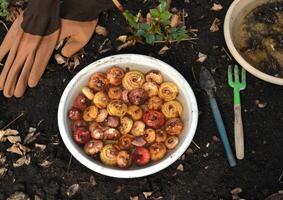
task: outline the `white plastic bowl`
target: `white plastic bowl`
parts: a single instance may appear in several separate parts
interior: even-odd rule
[[[261,71],[254,67],[250,64],[241,56],[239,52],[236,48],[234,42],[234,37],[233,33],[236,28],[239,19],[247,14],[255,8],[265,3],[276,1],[277,0],[234,0],[234,1],[229,8],[225,18],[224,27],[224,32],[225,40],[229,50],[238,63],[249,72],[255,76],[265,81],[275,84],[279,85],[283,85],[283,78],[278,78],[267,74]]]
[[[113,177],[122,178],[133,178],[146,176],[157,172],[167,167],[177,160],[186,150],[189,146],[194,136],[197,127],[198,117],[198,109],[195,96],[190,86],[183,76],[173,68],[167,64],[161,61],[151,57],[141,55],[129,54],[123,54],[107,57],[99,60],[89,65],[79,72],[70,82],[65,89],[60,101],[58,111],[58,123],[61,136],[66,146],[73,156],[81,163],[90,169],[101,174]],[[161,71],[165,79],[165,80],[172,81],[177,84],[180,92],[178,99],[181,101],[184,109],[184,114],[182,118],[184,121],[184,130],[180,138],[180,143],[173,151],[169,152],[165,158],[158,162],[153,162],[144,167],[136,167],[123,170],[116,168],[106,166],[90,157],[85,154],[82,148],[73,141],[72,134],[70,130],[70,124],[67,115],[68,111],[70,108],[74,99],[78,94],[83,86],[87,85],[87,82],[90,76],[95,72],[105,72],[110,67],[116,65],[125,69],[128,68],[132,70],[138,70],[142,72],[146,72],[150,70],[157,70]]]

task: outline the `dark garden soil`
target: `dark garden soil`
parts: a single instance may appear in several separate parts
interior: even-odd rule
[[[137,195],[140,199],[145,199],[143,192],[154,192],[149,199],[164,199],[168,200],[199,199],[231,199],[230,191],[236,187],[243,188],[239,196],[246,199],[262,199],[282,188],[279,178],[283,170],[283,88],[257,79],[249,74],[247,80],[247,89],[242,92],[243,117],[245,129],[246,155],[244,160],[238,162],[236,167],[232,169],[228,165],[221,142],[214,139],[218,134],[208,102],[207,97],[201,91],[197,80],[201,66],[205,66],[211,70],[217,83],[217,99],[224,119],[231,143],[233,143],[233,114],[232,91],[227,84],[227,64],[235,64],[235,61],[231,61],[223,49],[225,45],[222,28],[219,32],[212,33],[209,29],[214,19],[219,18],[223,24],[225,14],[232,0],[219,0],[224,9],[219,12],[209,10],[214,2],[210,0],[188,0],[186,4],[183,0],[175,0],[172,6],[187,11],[189,15],[186,21],[186,25],[199,30],[198,39],[195,43],[189,42],[184,42],[172,45],[170,50],[164,55],[158,55],[158,51],[162,46],[155,46],[139,45],[125,49],[120,52],[115,50],[116,38],[126,32],[126,25],[121,15],[115,10],[103,15],[100,24],[110,30],[109,38],[112,42],[113,49],[103,54],[97,53],[98,48],[106,38],[99,36],[94,36],[85,49],[86,54],[80,65],[74,72],[70,72],[52,60],[38,86],[33,89],[28,89],[24,97],[7,99],[0,93],[0,128],[5,126],[21,112],[26,114],[9,127],[19,130],[23,138],[29,127],[36,127],[40,133],[35,142],[26,145],[31,148],[31,165],[14,168],[12,164],[19,156],[5,151],[11,145],[7,142],[0,144],[0,152],[5,152],[7,158],[8,170],[5,176],[0,179],[0,200],[5,199],[17,191],[22,191],[34,199],[34,195],[38,195],[43,199],[68,199],[66,192],[67,188],[73,184],[78,183],[80,187],[79,191],[70,199],[123,200]],[[120,53],[135,53],[153,56],[166,62],[180,71],[191,85],[197,98],[200,112],[198,128],[194,140],[200,149],[192,143],[190,147],[193,151],[164,170],[156,174],[147,177],[129,180],[106,177],[89,170],[73,158],[68,168],[70,154],[60,137],[57,122],[57,109],[60,97],[64,89],[73,76],[86,65],[98,59]],[[123,2],[131,11],[143,10],[151,4],[140,1]],[[196,62],[198,51],[208,55],[208,59],[203,63]],[[36,151],[33,143],[47,144],[47,148],[42,152]],[[48,167],[44,168],[37,164],[47,159],[53,163]],[[94,186],[88,182],[92,175],[98,183]],[[5,30],[1,25],[1,41],[5,34]],[[178,171],[177,168],[181,163],[185,171]]]

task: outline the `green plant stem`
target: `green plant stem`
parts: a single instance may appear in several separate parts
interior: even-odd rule
[[[164,43],[172,43],[184,41],[191,41],[200,39],[198,38],[188,38],[186,39],[177,40],[165,41],[154,41],[153,44]]]

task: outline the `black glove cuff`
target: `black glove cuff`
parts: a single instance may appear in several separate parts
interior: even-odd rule
[[[71,20],[82,21],[91,21],[98,18],[100,13],[106,10],[113,8],[114,6],[113,2],[110,0],[66,0],[62,2],[60,14],[62,18]]]
[[[31,34],[45,36],[43,35],[48,35],[54,32],[59,29],[60,25],[60,17],[59,13],[60,1],[58,0],[29,0],[28,6],[27,7],[24,12],[23,17],[22,27],[24,31]]]

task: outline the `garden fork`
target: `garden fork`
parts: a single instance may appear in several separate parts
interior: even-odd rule
[[[241,73],[241,79],[240,81],[239,68],[236,64],[234,67],[234,79],[233,76],[232,66],[230,65],[229,64],[228,70],[228,82],[230,86],[230,87],[234,88],[234,113],[235,117],[234,126],[235,149],[236,149],[236,158],[240,160],[244,158],[244,140],[243,125],[241,113],[241,106],[240,91],[245,89],[246,87],[246,73],[245,69],[242,68]]]

